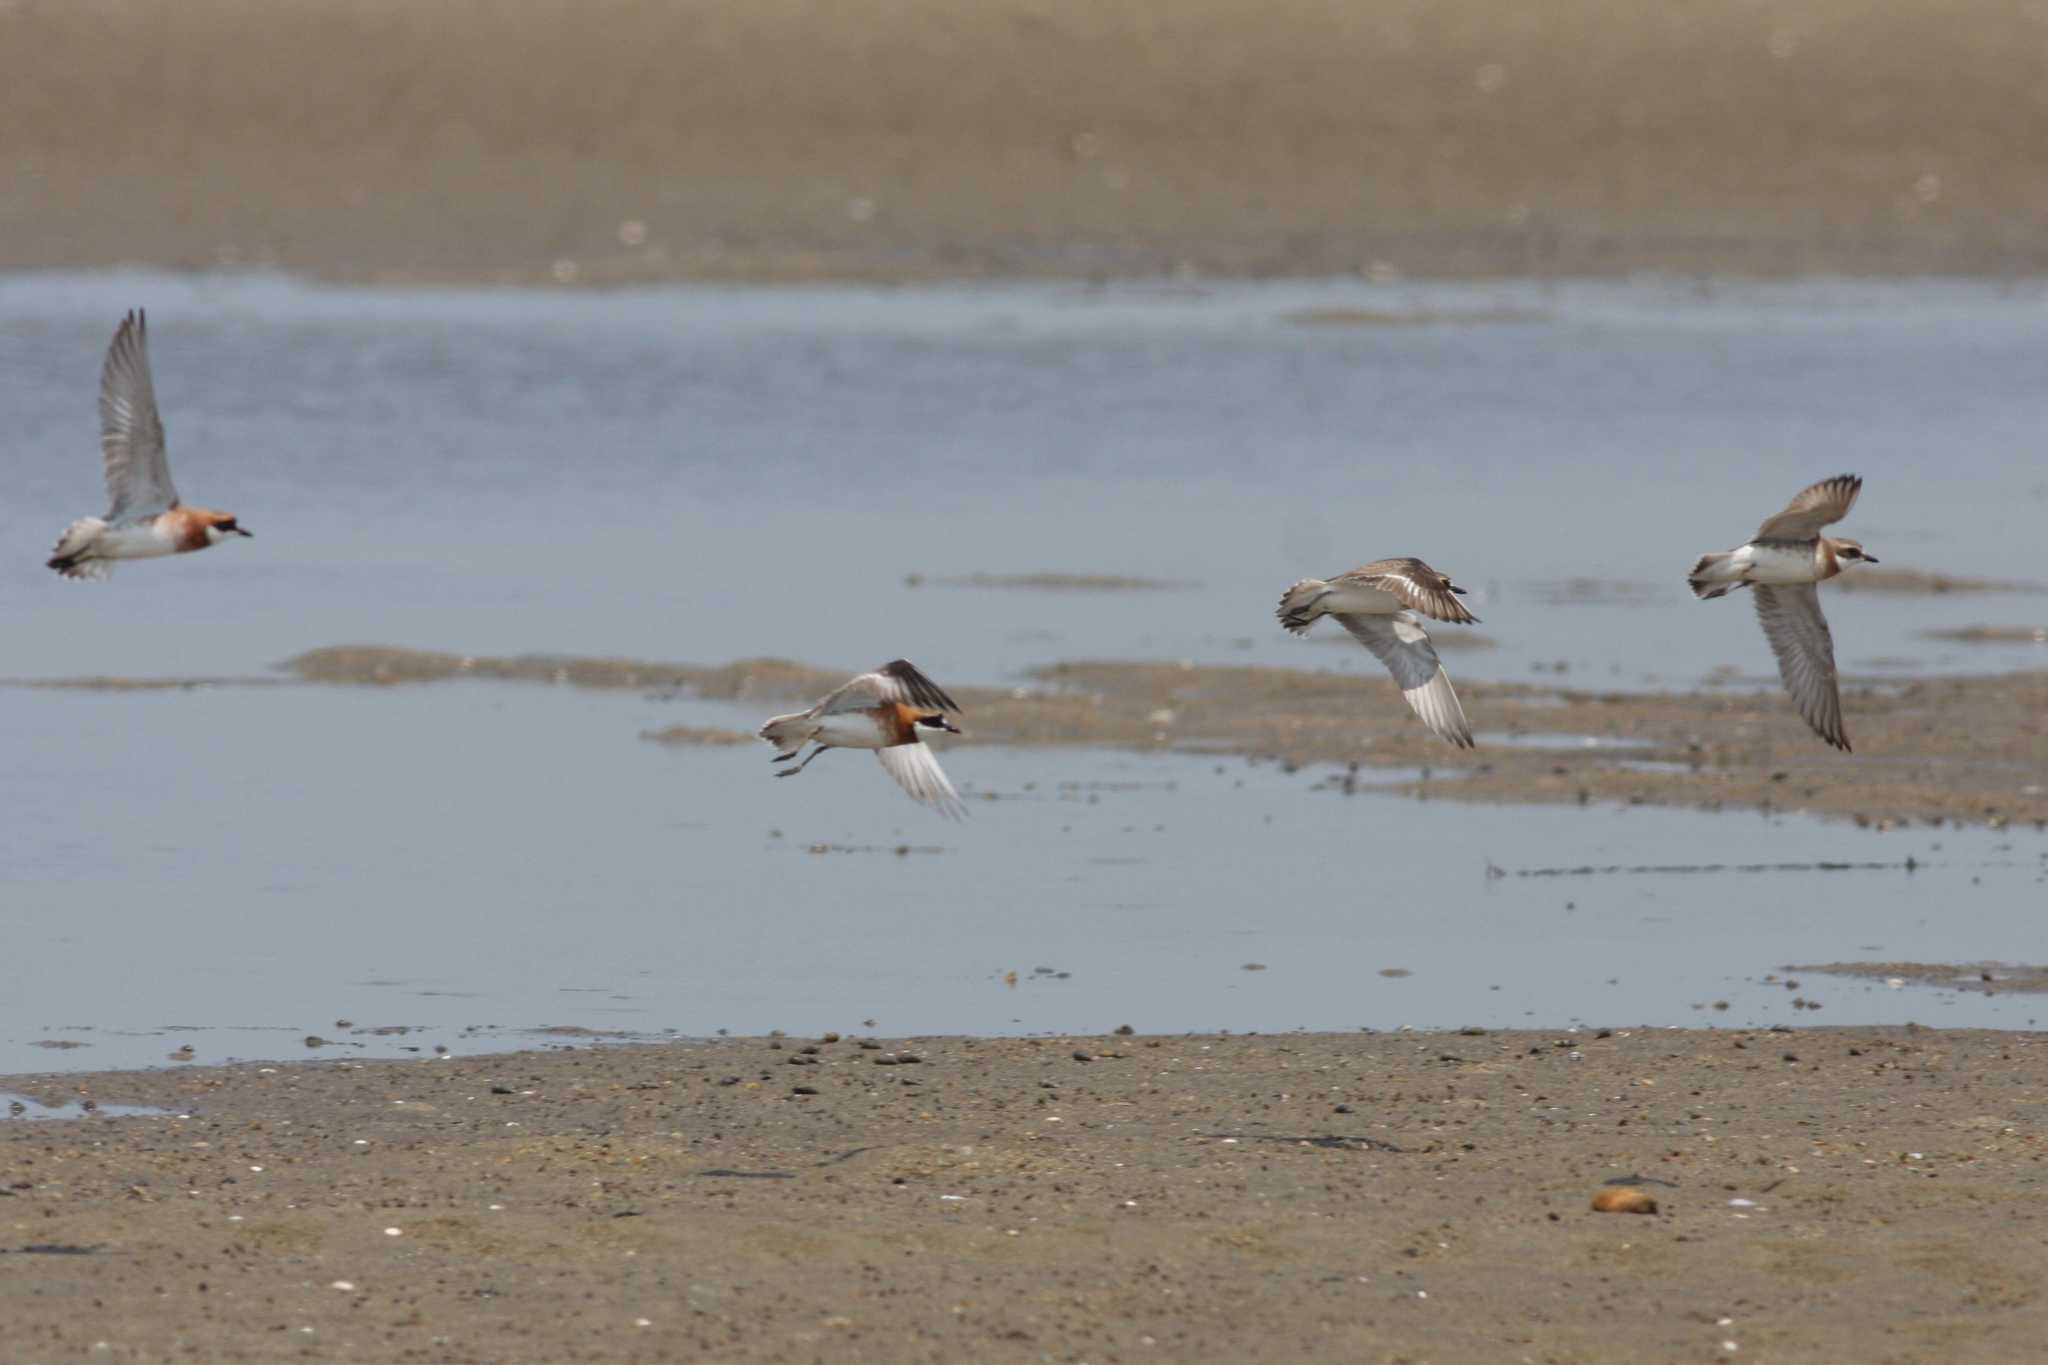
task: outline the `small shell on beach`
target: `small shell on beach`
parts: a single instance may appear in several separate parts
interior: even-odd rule
[[[1607,1213],[1658,1214],[1658,1206],[1654,1198],[1639,1188],[1626,1186],[1604,1188],[1592,1198],[1591,1207],[1593,1211]]]

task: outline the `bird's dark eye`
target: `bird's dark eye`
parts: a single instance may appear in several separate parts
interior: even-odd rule
[[[216,524],[219,530],[232,532],[238,529],[237,522],[233,519],[229,519]]]

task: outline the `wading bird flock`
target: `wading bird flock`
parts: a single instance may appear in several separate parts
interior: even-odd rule
[[[1815,588],[1851,563],[1878,563],[1856,540],[1822,535],[1821,529],[1847,517],[1861,489],[1861,478],[1843,474],[1806,487],[1740,547],[1699,557],[1687,578],[1696,597],[1707,600],[1749,587],[1785,686],[1801,716],[1827,743],[1847,752],[1831,634]],[[136,310],[120,323],[104,361],[99,398],[102,456],[111,506],[104,517],[85,517],[64,530],[47,565],[69,579],[105,580],[116,561],[192,552],[249,534],[230,513],[182,504],[171,479],[148,359],[145,315]],[[1411,707],[1428,730],[1459,748],[1474,745],[1469,723],[1419,616],[1459,625],[1478,620],[1457,598],[1465,591],[1419,558],[1380,559],[1332,578],[1300,580],[1286,590],[1277,613],[1287,631],[1304,635],[1319,617],[1330,616],[1385,665]],[[776,749],[775,763],[793,761],[808,743],[816,747],[777,776],[793,776],[834,747],[873,750],[889,775],[912,797],[951,817],[966,809],[919,732],[925,728],[960,733],[948,718],[959,705],[909,661],[898,659],[848,681],[804,712],[770,718],[757,733]]]

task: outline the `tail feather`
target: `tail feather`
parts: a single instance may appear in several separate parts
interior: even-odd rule
[[[1712,552],[1700,556],[1687,577],[1695,597],[1702,600],[1717,598],[1744,584],[1736,572],[1728,567],[1734,556],[1732,552]]]
[[[1322,612],[1317,609],[1321,599],[1330,587],[1326,581],[1312,578],[1298,581],[1287,589],[1280,601],[1277,613],[1279,621],[1285,629],[1296,634],[1304,634]]]
[[[90,555],[101,532],[106,529],[106,522],[99,518],[83,518],[68,526],[54,547],[46,565],[68,579],[79,580],[103,580],[111,573],[112,562]]]
[[[774,746],[778,752],[798,749],[811,738],[809,721],[806,713],[795,713],[771,718],[761,726],[758,732],[759,737]]]

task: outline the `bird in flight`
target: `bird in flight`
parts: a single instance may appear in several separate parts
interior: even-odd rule
[[[1854,539],[1820,535],[1821,528],[1844,519],[1854,505],[1864,481],[1857,475],[1841,475],[1818,482],[1799,492],[1783,510],[1763,523],[1751,541],[1732,550],[1701,555],[1688,576],[1696,599],[1716,599],[1739,587],[1752,587],[1760,623],[1776,657],[1783,682],[1801,716],[1828,743],[1846,752],[1851,748],[1843,724],[1832,636],[1819,602],[1817,584],[1841,573],[1848,563],[1879,563]]]
[[[774,762],[792,761],[807,742],[817,745],[802,761],[778,771],[777,776],[797,775],[822,752],[836,748],[873,749],[885,771],[913,798],[954,819],[965,815],[965,806],[920,735],[922,729],[960,733],[945,714],[961,710],[943,690],[907,660],[899,659],[851,679],[804,712],[774,717],[762,724],[758,735],[777,749]]]
[[[1409,704],[1430,731],[1457,747],[1473,747],[1472,733],[1457,696],[1418,615],[1461,625],[1478,621],[1457,598],[1465,592],[1420,559],[1405,557],[1378,560],[1328,580],[1304,579],[1290,586],[1279,603],[1279,622],[1293,634],[1305,634],[1319,616],[1331,616],[1387,667]]]
[[[158,412],[148,358],[145,314],[134,310],[123,319],[109,347],[102,372],[99,401],[102,455],[111,505],[105,516],[81,518],[66,529],[46,563],[64,577],[76,580],[106,578],[117,560],[157,557],[205,549],[231,537],[250,537],[231,513],[181,504],[168,469],[163,428]]]

